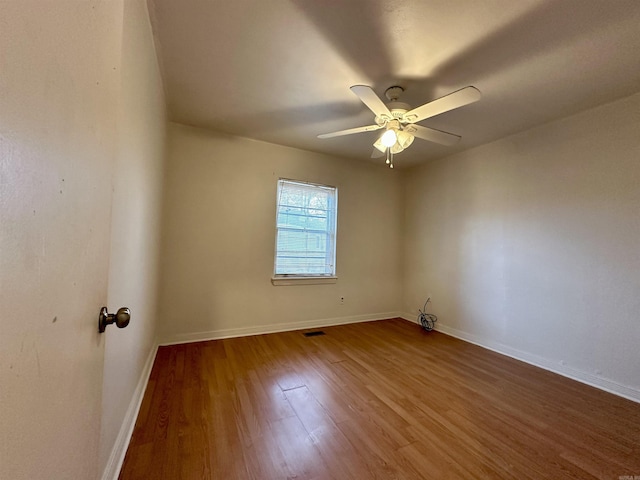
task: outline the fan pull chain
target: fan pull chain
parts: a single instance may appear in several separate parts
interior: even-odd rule
[[[392,152],[390,147],[388,147],[386,153],[387,153],[386,164],[390,166],[388,167],[392,169],[394,168],[393,163],[393,152]]]

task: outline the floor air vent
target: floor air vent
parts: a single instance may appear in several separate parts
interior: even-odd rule
[[[306,337],[310,337],[322,335],[326,335],[324,331],[312,331],[310,332],[305,332],[303,335]]]

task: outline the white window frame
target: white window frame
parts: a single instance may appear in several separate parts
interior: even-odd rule
[[[277,185],[275,231],[274,268],[273,275],[271,280],[273,285],[293,285],[316,284],[336,283],[337,279],[336,270],[336,251],[337,229],[338,195],[338,189],[333,186],[302,181],[284,178],[279,178]],[[328,264],[331,268],[329,272],[321,274],[317,273],[277,273],[279,245],[278,244],[279,232],[281,229],[278,224],[278,220],[281,204],[281,191],[288,185],[293,186],[297,185],[307,187],[316,187],[320,189],[331,191],[333,200],[327,213],[327,229],[321,233],[327,235],[328,249],[328,254],[324,257],[330,259]]]

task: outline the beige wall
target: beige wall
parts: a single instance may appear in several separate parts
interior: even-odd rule
[[[429,294],[433,301],[432,311],[439,315],[439,326],[445,331],[560,372],[640,400],[638,341],[640,334],[640,248],[640,94],[632,96],[406,172],[405,286],[404,309],[411,319]]]
[[[117,146],[117,113],[122,20],[122,2],[32,1],[0,2],[0,399],[0,479],[91,479],[97,477],[104,341],[97,331],[97,313],[107,298],[112,168]]]
[[[399,175],[379,165],[357,162],[178,125],[170,123],[162,259],[161,322],[162,340],[173,341],[250,333],[305,325],[334,323],[394,315],[401,305],[400,266],[402,195]],[[289,178],[337,186],[339,191],[337,257],[338,283],[329,285],[273,286],[271,281],[275,243],[275,218],[276,184],[279,177]],[[340,305],[340,296],[345,298],[344,305]]]
[[[155,350],[157,285],[160,237],[160,218],[166,119],[163,92],[145,0],[125,0],[122,42],[120,107],[118,127],[118,149],[114,172],[111,232],[111,250],[107,299],[110,311],[115,311],[122,306],[130,307],[132,314],[131,323],[124,329],[109,327],[105,335],[105,360],[102,399],[102,422],[100,446],[100,468],[111,479],[119,466],[144,386],[145,371]]]

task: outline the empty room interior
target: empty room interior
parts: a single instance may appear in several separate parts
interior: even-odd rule
[[[267,0],[4,0],[0,6],[0,479],[161,479],[640,479],[640,3],[636,0]]]

